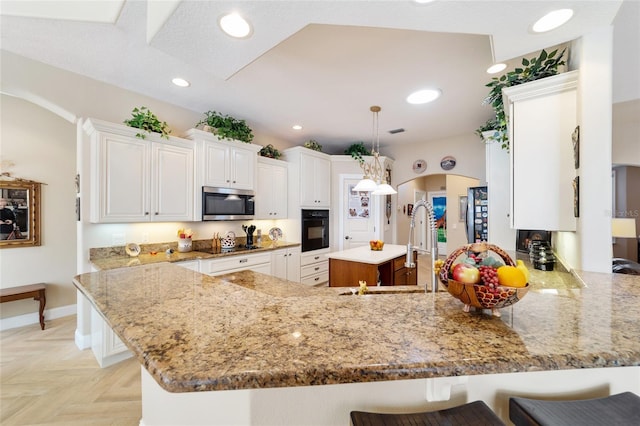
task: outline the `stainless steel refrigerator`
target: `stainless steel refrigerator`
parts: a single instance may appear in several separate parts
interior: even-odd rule
[[[466,227],[468,243],[488,241],[488,195],[487,186],[480,186],[468,188],[467,201]]]

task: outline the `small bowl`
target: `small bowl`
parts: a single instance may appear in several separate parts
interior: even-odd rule
[[[371,242],[370,240],[370,247],[372,251],[381,251],[383,250],[384,242],[380,241]],[[377,242],[377,246],[376,244]]]

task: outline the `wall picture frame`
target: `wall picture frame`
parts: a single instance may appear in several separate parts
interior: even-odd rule
[[[407,207],[407,215],[410,216],[411,216],[411,215],[413,211],[413,206],[415,205],[411,204],[408,204]]]

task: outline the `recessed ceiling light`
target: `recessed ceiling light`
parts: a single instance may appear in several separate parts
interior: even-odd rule
[[[300,125],[294,125],[293,124],[292,129],[297,130],[302,130],[303,127]]]
[[[223,31],[229,35],[236,38],[243,38],[248,36],[251,32],[251,27],[248,22],[237,13],[231,13],[224,16],[219,20],[219,24]]]
[[[416,3],[423,4],[429,3],[434,1],[436,0],[414,0]]]
[[[507,65],[503,63],[498,63],[489,67],[486,71],[486,72],[490,74],[494,74],[504,70],[505,69]]]
[[[177,77],[172,79],[172,83],[177,86],[182,87],[188,87],[190,86],[190,82],[184,79]]]
[[[532,28],[533,31],[538,33],[545,32],[552,30],[562,25],[571,19],[574,13],[572,9],[560,9],[548,13],[537,21],[534,24]]]
[[[431,102],[435,100],[440,97],[441,93],[440,89],[425,89],[414,92],[407,97],[406,101],[411,104],[423,104]]]

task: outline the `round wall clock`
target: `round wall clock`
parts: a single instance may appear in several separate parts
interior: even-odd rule
[[[426,170],[427,164],[425,160],[419,159],[414,162],[412,167],[414,172],[419,174],[420,173],[424,172]]]
[[[456,160],[454,157],[450,156],[446,156],[441,160],[440,164],[442,169],[445,170],[450,170],[454,168],[456,164]]]

